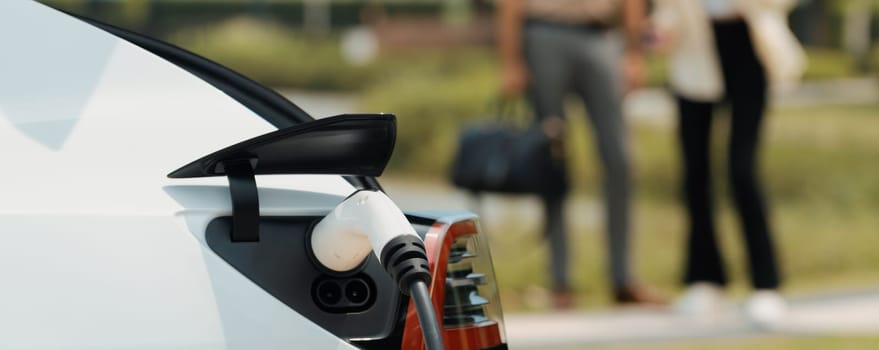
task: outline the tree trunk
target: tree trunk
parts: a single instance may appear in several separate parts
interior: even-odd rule
[[[844,19],[843,36],[843,45],[855,64],[858,71],[862,73],[866,73],[870,71],[871,57],[871,46],[872,42],[871,38],[872,0],[849,0],[846,10]]]

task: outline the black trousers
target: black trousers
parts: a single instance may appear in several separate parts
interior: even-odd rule
[[[716,47],[722,68],[726,92],[725,101],[731,105],[731,125],[728,161],[729,178],[739,218],[742,224],[747,250],[752,286],[758,289],[778,288],[780,282],[774,247],[770,234],[763,194],[757,179],[756,162],[760,130],[767,104],[767,83],[764,69],[756,55],[746,23],[742,21],[714,23],[714,31]],[[689,224],[689,238],[687,244],[685,283],[710,282],[725,285],[727,279],[717,242],[712,202],[712,190],[710,168],[710,136],[714,110],[718,103],[692,101],[678,96],[679,114],[679,137],[683,160],[683,184]]]

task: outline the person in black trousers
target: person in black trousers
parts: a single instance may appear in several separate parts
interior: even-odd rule
[[[777,289],[780,282],[773,244],[770,235],[763,193],[757,180],[756,159],[760,133],[766,109],[767,83],[763,67],[756,57],[746,23],[742,21],[714,23],[715,37],[727,94],[726,98],[731,108],[731,124],[728,163],[729,177],[736,206],[744,230],[751,270],[752,285],[757,289]],[[684,168],[684,191],[690,227],[685,282],[710,282],[720,285],[726,284],[726,278],[715,238],[710,175],[710,135],[712,127],[714,103],[692,101],[682,97],[678,97],[680,123],[679,136]]]
[[[771,236],[764,196],[758,180],[757,157],[760,136],[767,105],[767,80],[764,68],[756,54],[747,23],[743,20],[713,21],[714,37],[726,94],[724,100],[731,108],[728,160],[729,178],[735,203],[744,233],[748,256],[752,286],[759,292],[769,293],[768,308],[777,309],[783,305],[775,290],[781,285],[774,245]],[[710,143],[714,110],[718,103],[694,101],[678,95],[679,119],[679,138],[683,161],[683,186],[688,217],[689,233],[684,281],[688,285],[706,285],[722,287],[728,282],[717,242],[713,210],[713,198],[710,168]],[[699,301],[688,300],[686,293],[681,303],[691,303],[682,307],[699,308]],[[764,312],[758,308],[767,306],[756,305],[756,313]],[[689,299],[700,298],[689,294]],[[698,287],[692,292],[699,294]],[[770,309],[771,314],[779,313]]]
[[[668,53],[668,83],[676,97],[679,110],[679,126],[678,135],[683,168],[683,189],[689,229],[684,277],[687,288],[675,305],[679,312],[694,316],[710,314],[722,307],[722,289],[728,281],[716,239],[713,205],[710,141],[715,108],[722,104],[729,105],[731,110],[728,158],[728,169],[732,192],[746,243],[751,281],[754,291],[745,304],[746,316],[759,327],[774,327],[783,322],[787,305],[778,291],[781,280],[766,202],[759,181],[757,168],[761,130],[766,112],[768,90],[783,91],[796,87],[806,66],[806,55],[787,23],[788,14],[797,4],[797,0],[654,0],[650,41],[654,49]]]

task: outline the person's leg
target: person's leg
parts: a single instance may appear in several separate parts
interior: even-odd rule
[[[528,99],[538,119],[543,119],[554,117],[564,118],[563,103],[570,76],[565,53],[567,45],[560,36],[557,29],[530,25],[525,27],[525,55],[530,75],[530,81],[528,91]],[[568,249],[564,212],[564,196],[543,197],[545,213],[545,232],[550,248],[550,269],[552,277],[553,288],[559,298],[568,299],[570,292]],[[571,301],[556,300],[557,307],[568,307]]]
[[[707,282],[721,286],[726,284],[726,276],[716,238],[713,210],[713,202],[710,177],[710,137],[712,121],[713,104],[688,100],[678,97],[679,119],[678,137],[681,150],[683,170],[683,189],[689,229],[686,252],[684,283],[688,285],[701,282]]]
[[[585,32],[580,42],[575,67],[575,89],[582,98],[593,128],[593,132],[603,169],[603,186],[609,259],[609,268],[613,286],[617,290],[625,288],[633,282],[629,260],[630,200],[631,185],[625,125],[622,112],[622,91],[618,49],[606,34]]]
[[[720,51],[725,73],[727,77],[727,89],[732,108],[732,115],[729,151],[729,176],[735,201],[743,228],[748,255],[752,285],[756,289],[776,289],[780,283],[774,247],[770,234],[763,194],[758,181],[756,168],[759,139],[762,121],[766,110],[767,96],[767,84],[764,70],[754,51],[746,25],[742,23],[738,25],[730,25]]]
[[[571,71],[568,45],[564,30],[539,24],[528,24],[524,29],[524,55],[529,74],[529,82],[527,92],[527,97],[538,119],[554,118],[564,118],[564,98],[570,87],[571,79]]]
[[[730,146],[729,167],[733,193],[744,231],[749,260],[751,279],[753,287],[757,289],[776,289],[780,284],[774,246],[770,234],[763,194],[756,176],[756,156],[763,113],[763,109],[756,95],[751,98],[734,105]]]
[[[549,196],[543,198],[545,211],[545,229],[551,252],[550,256],[552,284],[556,291],[565,291],[570,290],[569,275],[569,262],[566,232],[564,225],[564,197],[560,196]]]

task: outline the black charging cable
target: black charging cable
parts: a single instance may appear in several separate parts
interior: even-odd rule
[[[388,242],[382,250],[381,261],[384,267],[397,283],[402,293],[410,296],[413,301],[419,321],[427,350],[440,350],[444,349],[442,334],[428,289],[428,284],[431,280],[431,276],[425,249],[422,241],[414,235],[403,235],[395,238]]]
[[[444,348],[442,336],[440,329],[426,283],[420,280],[414,280],[410,286],[410,296],[414,303],[424,338],[427,350],[442,349]]]

